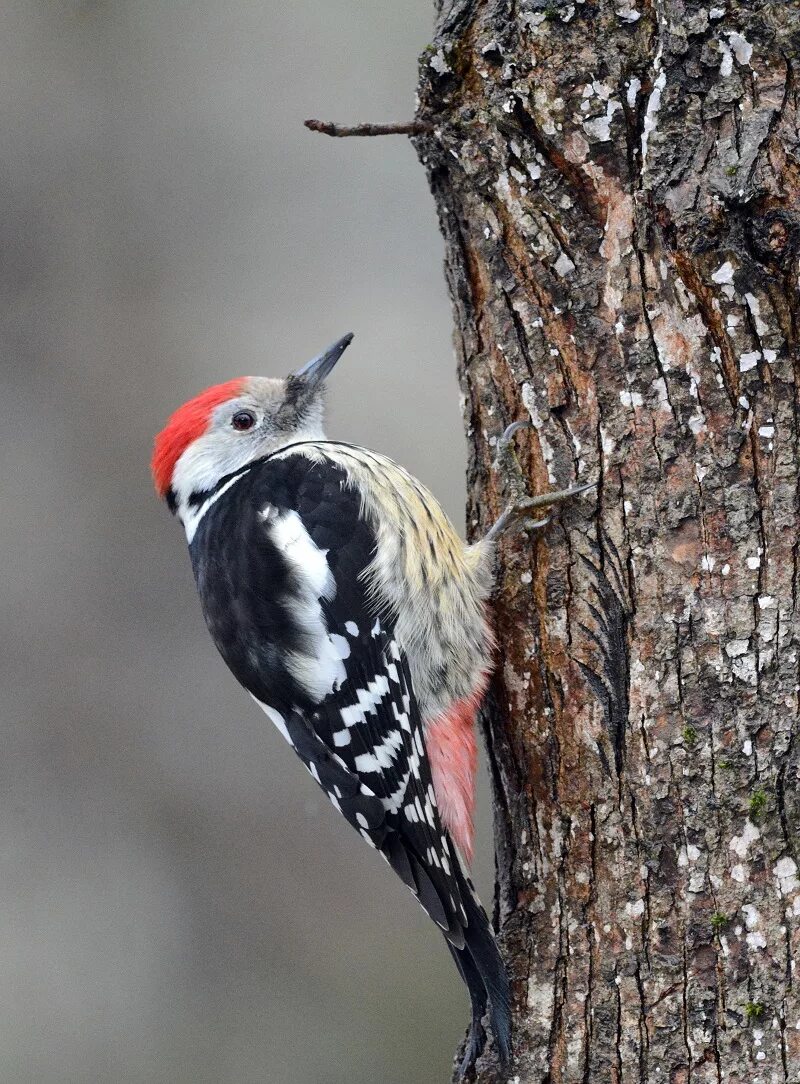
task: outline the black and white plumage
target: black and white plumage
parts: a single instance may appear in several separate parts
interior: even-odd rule
[[[458,778],[462,722],[471,724],[492,646],[482,607],[488,586],[488,549],[463,546],[431,495],[387,458],[354,446],[325,440],[321,427],[320,378],[346,345],[344,341],[288,381],[242,380],[211,388],[176,413],[156,443],[153,465],[157,486],[184,524],[206,623],[227,665],[289,742],[309,772],[353,828],[384,857],[442,931],[471,995],[473,1017],[462,1072],[474,1062],[485,1041],[481,1020],[488,1006],[498,1051],[504,1060],[510,1055],[510,999],[508,979],[487,918],[464,871],[454,839],[469,847],[473,776]]]
[[[359,494],[348,487],[346,473],[330,463],[310,461],[299,444],[294,454],[268,457],[219,483],[226,490],[202,518],[189,547],[206,621],[217,646],[235,676],[267,713],[338,809],[367,842],[379,849],[455,947],[462,948],[466,917],[456,860],[438,814],[419,715],[405,657],[393,636],[393,616],[370,605],[364,575],[375,551],[375,535],[360,513]]]

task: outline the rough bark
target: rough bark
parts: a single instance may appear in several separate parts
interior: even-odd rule
[[[758,1084],[800,1081],[800,1000],[792,966],[800,956],[798,729],[800,677],[800,366],[797,315],[800,238],[800,147],[798,141],[798,4],[665,2],[443,0],[433,44],[422,56],[419,119],[435,129],[415,139],[441,215],[470,448],[469,530],[478,537],[501,510],[509,485],[492,467],[497,436],[512,419],[531,418],[535,429],[516,438],[521,470],[530,491],[595,479],[599,489],[562,512],[543,536],[504,541],[496,612],[500,662],[486,734],[496,791],[498,915],[514,985],[517,1059],[509,1074],[497,1069],[491,1048],[478,1067],[480,1082]]]

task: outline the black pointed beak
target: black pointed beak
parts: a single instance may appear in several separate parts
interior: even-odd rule
[[[310,386],[317,386],[323,383],[335,366],[346,348],[351,342],[354,336],[349,332],[323,352],[314,358],[294,373],[295,376],[302,377]]]

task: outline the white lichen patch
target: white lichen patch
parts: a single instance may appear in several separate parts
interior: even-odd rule
[[[753,319],[757,334],[760,338],[764,336],[768,333],[769,329],[762,319],[759,299],[751,293],[747,292],[744,296]]]
[[[657,408],[665,413],[672,414],[672,408],[669,399],[667,384],[663,377],[658,377],[652,382],[651,386],[656,396],[657,404]]]
[[[742,373],[746,372],[756,367],[761,356],[761,351],[752,351],[741,354],[739,360],[739,368]]]
[[[725,261],[711,276],[713,282],[721,285],[733,283],[734,269],[730,261]]]
[[[734,31],[728,34],[728,41],[738,63],[743,66],[749,66],[753,51],[753,47],[745,38],[741,33]]]
[[[666,72],[661,69],[663,44],[660,44],[654,61],[654,68],[659,71],[649,98],[644,119],[641,139],[642,159],[642,166],[645,167],[647,158],[650,136],[655,131],[657,124],[657,115],[660,110],[662,95],[666,85]]]
[[[741,908],[741,912],[745,917],[745,926],[750,930],[758,929],[761,918],[756,908],[750,903],[745,903]]]
[[[532,423],[537,433],[543,458],[547,467],[549,482],[555,486],[556,482],[553,466],[554,452],[543,431],[543,422],[536,401],[536,395],[533,387],[529,382],[525,382],[521,389],[521,397],[524,405],[528,411]]]
[[[733,68],[733,53],[727,44],[721,41],[717,43],[719,51],[722,55],[722,59],[720,65],[720,74],[722,78],[727,78],[732,74]]]
[[[731,868],[730,873],[731,878],[738,883],[745,883],[747,880],[747,876],[744,865],[740,864],[736,864]]]
[[[687,888],[690,893],[698,894],[704,891],[706,881],[705,872],[702,870],[695,870],[691,872]]]
[[[623,405],[630,408],[635,408],[643,405],[643,397],[639,392],[627,390],[624,390],[619,393],[620,400]]]
[[[761,921],[761,917],[755,906],[751,904],[744,904],[741,909],[745,917],[745,923],[748,931],[746,938],[748,946],[753,949],[762,949],[766,947],[766,940],[758,928]]]
[[[640,917],[644,912],[645,906],[645,902],[642,897],[634,902],[627,902],[625,906],[625,912],[629,917],[634,918]]]
[[[634,109],[637,97],[642,85],[640,79],[634,76],[627,82],[626,99],[629,107]]]
[[[524,12],[520,14],[520,23],[530,29],[536,31],[546,21],[547,17],[544,12]]]
[[[440,47],[431,57],[429,61],[429,66],[438,74],[443,75],[452,71],[443,50]]]
[[[614,114],[622,109],[621,102],[611,99],[607,102],[605,115],[583,121],[583,128],[592,142],[605,142],[611,140],[611,124]]]
[[[732,837],[729,843],[729,849],[733,850],[738,856],[742,858],[746,857],[749,847],[756,841],[761,838],[761,833],[758,827],[747,821],[741,835]]]
[[[690,393],[693,398],[699,399],[699,394],[701,379],[699,372],[695,370],[691,362],[686,365],[685,370],[690,379]]]
[[[575,270],[575,265],[566,253],[562,251],[553,266],[559,277],[565,277]]]
[[[734,660],[732,670],[735,676],[744,683],[754,687],[757,683],[757,672],[756,659],[754,655],[749,654]]]
[[[728,642],[725,646],[726,654],[731,658],[735,658],[746,654],[749,648],[749,639],[735,639]]]
[[[693,434],[697,435],[704,431],[707,427],[705,417],[702,410],[698,409],[689,419],[689,427]]]
[[[796,863],[792,858],[787,856],[779,860],[773,868],[773,873],[778,883],[778,887],[781,894],[785,896],[792,895],[800,889],[800,880],[798,880],[798,868]]]

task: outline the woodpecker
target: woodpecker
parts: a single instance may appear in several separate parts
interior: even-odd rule
[[[509,979],[489,923],[470,880],[477,757],[474,721],[491,671],[494,642],[485,607],[493,582],[494,541],[501,530],[541,507],[592,487],[585,486],[524,501],[508,508],[486,539],[465,545],[431,493],[389,457],[352,444],[326,439],[323,430],[324,382],[353,338],[350,333],[286,379],[245,377],[210,387],[177,409],[155,441],[151,467],[156,489],[183,525],[206,624],[227,666],[291,746],[338,811],[370,846],[378,850],[441,930],[471,997],[472,1018],[459,1075],[467,1073],[486,1044],[482,1020],[487,1010],[499,1056],[505,1063],[512,1053]]]

